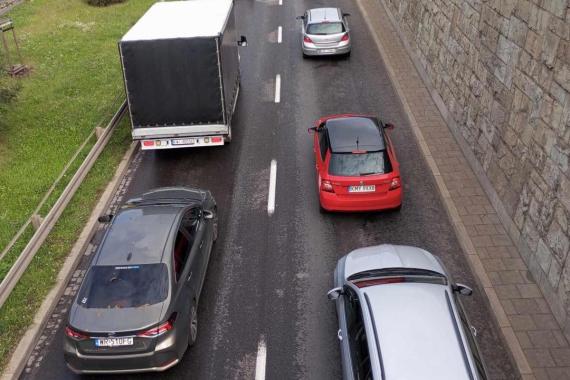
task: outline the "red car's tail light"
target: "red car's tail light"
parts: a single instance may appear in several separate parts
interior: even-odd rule
[[[138,332],[137,336],[142,337],[156,337],[161,335],[168,331],[169,331],[174,327],[174,323],[176,319],[177,315],[177,313],[173,313],[171,317],[165,322],[157,326],[139,333]]]
[[[65,334],[69,337],[75,340],[84,340],[89,338],[89,337],[83,334],[68,326],[66,326],[65,329]]]
[[[321,190],[327,192],[334,193],[334,190],[332,185],[330,181],[326,180],[322,180],[324,181],[321,181]]]
[[[313,43],[313,42],[308,36],[304,36],[303,41],[306,43]]]
[[[406,282],[405,278],[403,277],[390,277],[388,278],[381,278],[365,280],[355,281],[354,283],[358,288],[362,288],[370,286],[389,284],[400,283]]]
[[[349,41],[349,36],[347,32],[341,39],[341,41]]]
[[[393,190],[397,189],[401,187],[401,184],[400,177],[396,177],[394,178],[393,178],[390,184],[389,190]]]

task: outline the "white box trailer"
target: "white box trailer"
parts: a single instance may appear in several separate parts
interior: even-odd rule
[[[125,88],[132,125],[132,136],[134,140],[140,140],[142,149],[162,149],[220,145],[231,140],[231,123],[239,92],[240,78],[238,45],[245,45],[245,36],[238,42],[233,0],[189,0],[187,1],[156,2],[118,42],[124,77]]]

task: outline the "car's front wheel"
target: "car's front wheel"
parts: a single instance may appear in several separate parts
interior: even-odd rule
[[[194,301],[191,308],[190,313],[190,319],[189,332],[188,345],[191,346],[196,342],[198,327],[197,306],[195,301]]]

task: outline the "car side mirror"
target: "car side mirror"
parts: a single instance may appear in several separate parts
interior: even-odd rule
[[[453,291],[465,296],[471,296],[473,292],[472,288],[471,288],[466,285],[459,283],[452,285],[452,287]]]
[[[384,123],[384,128],[389,130],[393,130],[395,128],[394,124],[390,123],[386,123],[385,125]]]
[[[311,132],[315,132],[317,131],[317,127],[312,126],[314,127],[309,127],[307,130],[310,135]]]
[[[343,13],[343,17],[347,17],[352,15],[349,13]]]
[[[304,15],[302,16],[297,16],[296,19],[299,20],[305,20],[305,16]]]
[[[101,223],[107,223],[111,222],[114,216],[115,215],[109,214],[105,215],[102,215],[98,217],[98,222]]]
[[[203,213],[204,219],[210,220],[214,218],[214,214],[213,212],[208,210],[204,210]]]
[[[332,289],[327,292],[327,298],[330,300],[337,300],[343,293],[343,292],[341,287],[337,287]]]
[[[245,47],[246,47],[248,43],[247,44],[247,39],[243,34],[238,42],[237,41],[238,46]]]

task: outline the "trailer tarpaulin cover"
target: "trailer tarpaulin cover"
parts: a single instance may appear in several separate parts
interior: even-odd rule
[[[216,123],[223,123],[223,109],[222,105],[216,41],[216,37],[204,38],[152,40],[134,41],[121,41],[120,46],[133,127],[146,127]]]
[[[236,25],[234,7],[232,10],[228,18],[222,39],[221,48],[222,71],[224,90],[224,94],[227,122],[229,125],[231,120],[236,97],[238,95],[239,79],[239,64]]]

